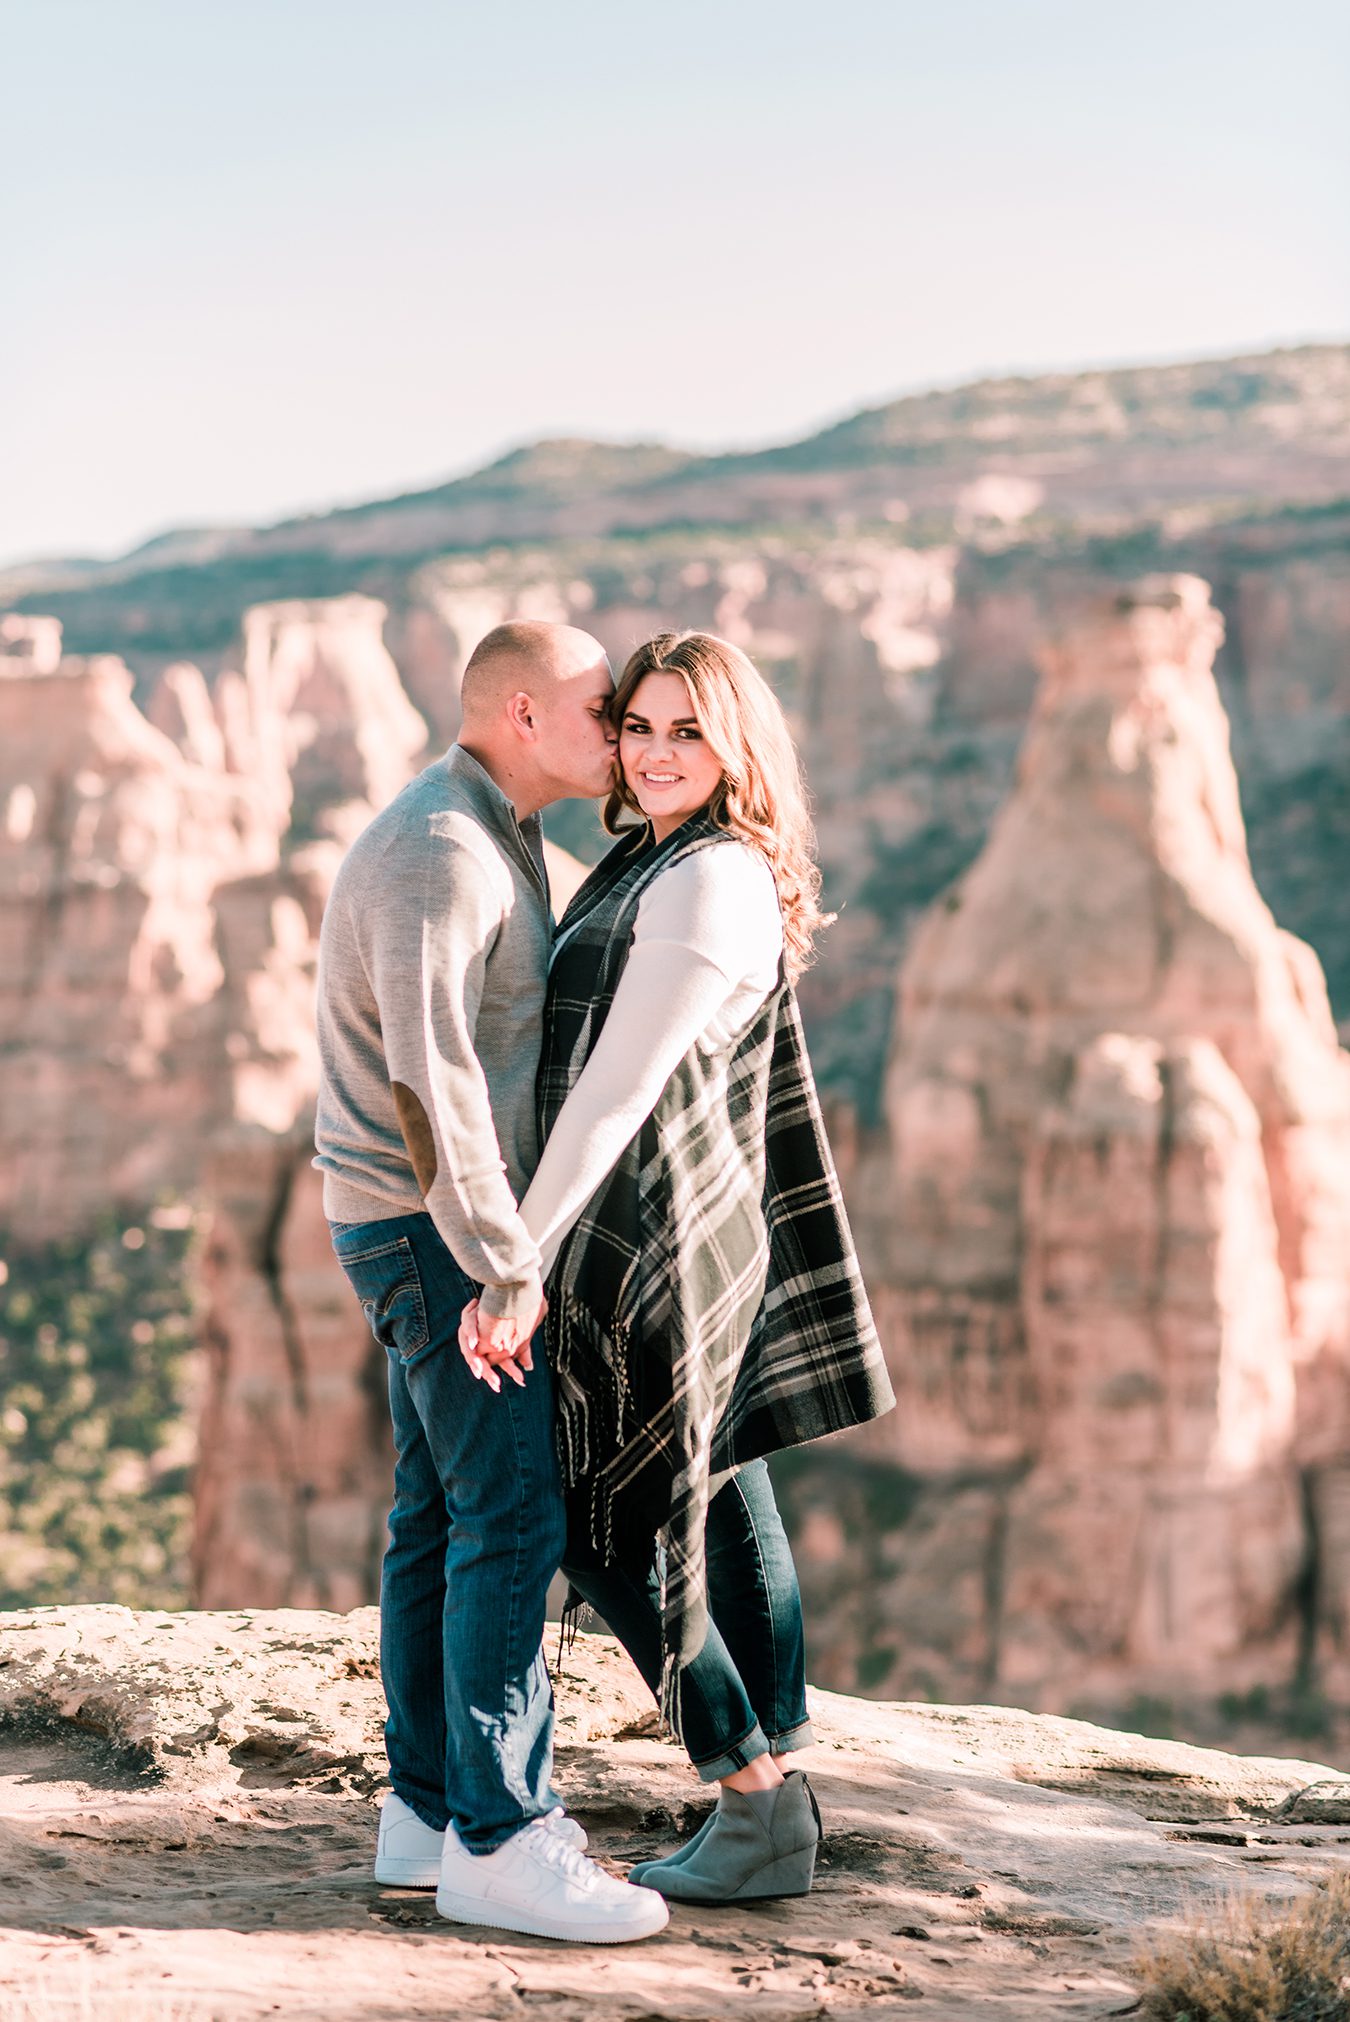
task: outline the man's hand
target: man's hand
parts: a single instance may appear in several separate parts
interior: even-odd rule
[[[459,1331],[459,1343],[466,1362],[476,1378],[487,1382],[494,1393],[500,1391],[502,1370],[523,1388],[526,1372],[532,1370],[532,1337],[547,1310],[547,1302],[539,1285],[537,1304],[529,1321],[483,1315],[478,1299],[470,1301],[463,1311]]]

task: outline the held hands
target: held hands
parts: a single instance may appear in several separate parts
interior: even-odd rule
[[[494,1393],[500,1392],[502,1372],[523,1388],[526,1373],[533,1368],[531,1339],[548,1307],[539,1283],[537,1303],[530,1302],[524,1310],[533,1317],[503,1318],[482,1314],[478,1298],[470,1301],[463,1311],[459,1329],[459,1344],[466,1363],[474,1377],[487,1383]]]

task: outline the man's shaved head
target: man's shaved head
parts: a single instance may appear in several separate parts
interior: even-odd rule
[[[567,797],[600,798],[610,788],[615,737],[607,720],[614,679],[601,643],[584,631],[565,624],[520,620],[497,626],[480,641],[467,663],[462,684],[462,726],[458,742],[483,765],[522,816]]]
[[[560,685],[595,668],[606,659],[598,642],[586,632],[569,625],[537,620],[520,620],[503,623],[487,633],[473,651],[464,671],[461,698],[465,726],[477,727],[496,719],[512,696],[523,693],[538,703],[546,703]]]

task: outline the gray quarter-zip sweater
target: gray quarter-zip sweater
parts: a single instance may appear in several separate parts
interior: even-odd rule
[[[538,815],[518,823],[511,802],[469,752],[456,745],[405,788],[356,840],[339,869],[324,916],[320,941],[317,1022],[321,1069],[314,1162],[324,1173],[324,1211],[333,1222],[371,1222],[425,1209],[465,1274],[483,1286],[483,1312],[516,1317],[525,1307],[541,1257],[516,1208],[538,1161],[535,1094],[552,927]]]

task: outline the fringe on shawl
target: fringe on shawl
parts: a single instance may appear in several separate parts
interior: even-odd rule
[[[660,1650],[661,1666],[658,1699],[660,1717],[664,1725],[677,1739],[682,1740],[682,1690],[684,1675],[693,1656],[682,1658],[678,1650],[672,1647],[668,1614],[669,1598],[668,1576],[669,1556],[669,1527],[660,1534],[658,1556],[660,1576]]]
[[[632,1398],[627,1376],[628,1338],[621,1324],[608,1333],[576,1295],[560,1290],[551,1294],[549,1354],[555,1375],[555,1428],[561,1475],[565,1489],[584,1488],[590,1542],[608,1565],[614,1559],[614,1498],[607,1479],[607,1463],[622,1447],[626,1421],[632,1417]],[[683,1666],[667,1641],[664,1558],[662,1554],[661,1613],[661,1669],[658,1700],[661,1721],[675,1736],[680,1736]],[[561,1677],[564,1652],[570,1652],[588,1604],[579,1596],[569,1594],[560,1626],[558,1673]]]
[[[589,1540],[607,1566],[615,1560],[615,1497],[607,1466],[635,1430],[635,1410],[627,1374],[628,1336],[620,1323],[607,1332],[587,1306],[572,1293],[561,1290],[551,1293],[549,1348],[555,1379],[555,1430],[564,1490],[580,1489]],[[661,1554],[661,1669],[658,1699],[661,1721],[677,1737],[681,1732],[682,1679],[687,1663],[669,1643],[668,1600],[664,1550]],[[564,1611],[559,1648],[559,1676],[565,1647],[570,1651],[587,1603],[571,1595]]]
[[[664,1640],[659,1702],[660,1719],[676,1738],[682,1739],[682,1683],[684,1671],[673,1652],[664,1651]]]
[[[570,1292],[554,1293],[550,1313],[550,1350],[555,1379],[555,1435],[564,1490],[588,1485],[587,1516],[590,1540],[606,1564],[612,1563],[614,1546],[614,1497],[607,1478],[607,1463],[621,1448],[632,1409],[627,1370],[628,1341],[621,1323],[610,1334],[601,1328],[590,1310]]]
[[[560,1681],[565,1677],[564,1658],[572,1653],[583,1617],[589,1612],[589,1605],[582,1596],[569,1588],[560,1619],[558,1651],[554,1672],[554,1681]]]
[[[629,1399],[625,1362],[628,1344],[622,1326],[617,1324],[612,1334],[601,1328],[590,1309],[568,1290],[553,1290],[547,1328],[556,1391],[555,1418],[559,1459],[564,1485],[571,1488],[596,1470],[600,1455],[610,1456]]]

